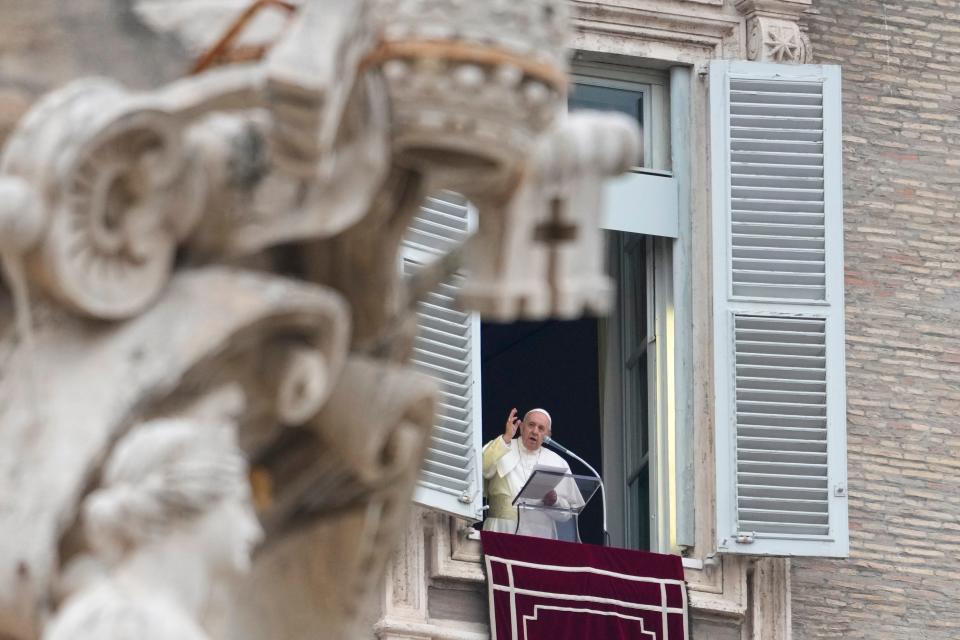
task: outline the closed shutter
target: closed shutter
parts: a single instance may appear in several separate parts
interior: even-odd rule
[[[431,292],[417,304],[418,334],[415,341],[412,362],[416,368],[437,380],[440,391],[436,420],[415,496],[416,503],[469,519],[480,520],[482,501],[482,471],[479,466],[480,442],[479,317],[475,314],[463,313],[455,307],[455,297],[463,276],[456,274]],[[403,270],[406,277],[462,243],[472,229],[471,211],[467,202],[456,194],[447,192],[427,199],[418,216],[411,222],[403,241]]]
[[[758,555],[845,557],[848,552],[846,472],[840,73],[838,66],[786,65],[717,61],[710,68],[715,355],[717,498],[717,544],[720,551]]]

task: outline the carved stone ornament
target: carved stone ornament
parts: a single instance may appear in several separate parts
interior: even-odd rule
[[[82,518],[91,550],[77,556],[64,572],[62,606],[43,634],[45,640],[173,639],[196,640],[208,638],[200,623],[201,612],[207,612],[223,578],[249,571],[251,552],[263,535],[251,502],[245,460],[234,439],[233,426],[194,420],[155,420],[138,426],[119,441],[103,469],[101,485],[83,501]]]
[[[39,100],[14,130],[0,154],[0,255],[6,287],[0,293],[0,638],[280,638],[270,622],[291,594],[276,586],[292,541],[311,537],[311,550],[331,572],[330,598],[309,602],[325,622],[310,637],[346,638],[401,533],[433,420],[436,388],[408,365],[415,322],[414,301],[432,282],[405,282],[397,264],[402,235],[427,194],[446,189],[462,192],[479,210],[479,233],[423,271],[439,282],[464,267],[463,305],[499,320],[569,317],[606,310],[611,298],[598,222],[602,181],[628,168],[639,153],[639,132],[627,118],[598,112],[566,117],[568,14],[565,0],[311,0],[287,7],[294,13],[262,60],[213,68],[140,94],[107,79],[78,79]],[[265,536],[254,552],[253,581],[273,570],[270,594],[237,577],[261,526]],[[236,478],[249,465],[249,489]],[[221,594],[216,604],[193,590]],[[245,516],[252,502],[259,524]]]
[[[774,18],[759,16],[755,16],[748,20],[747,56],[749,60],[782,63],[807,63],[811,61],[811,53],[809,41],[796,22]]]

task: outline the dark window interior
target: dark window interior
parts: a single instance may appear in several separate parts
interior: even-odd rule
[[[570,321],[523,322],[507,324],[483,323],[481,328],[483,437],[485,442],[502,434],[509,411],[515,406],[521,415],[530,409],[541,407],[549,411],[553,419],[553,435],[559,442],[585,459],[598,470],[602,469],[601,458],[598,342],[598,323],[595,318]],[[600,544],[602,536],[602,514],[600,497],[598,493],[582,514],[580,524],[581,537],[584,542]],[[589,471],[576,461],[568,459],[573,473],[589,475]]]

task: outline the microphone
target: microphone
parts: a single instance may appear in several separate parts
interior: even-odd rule
[[[543,444],[552,448],[573,458],[581,463],[592,472],[599,482],[599,487],[601,495],[604,544],[608,544],[609,536],[607,525],[607,510],[604,484],[601,476],[592,466],[583,459],[559,443],[551,437],[548,436],[543,439]]]

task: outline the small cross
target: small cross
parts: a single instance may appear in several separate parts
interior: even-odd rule
[[[555,198],[550,201],[551,215],[549,220],[537,226],[534,230],[534,241],[543,242],[550,244],[556,244],[562,242],[569,242],[575,240],[577,235],[577,225],[567,222],[563,218],[563,201],[559,198]]]

